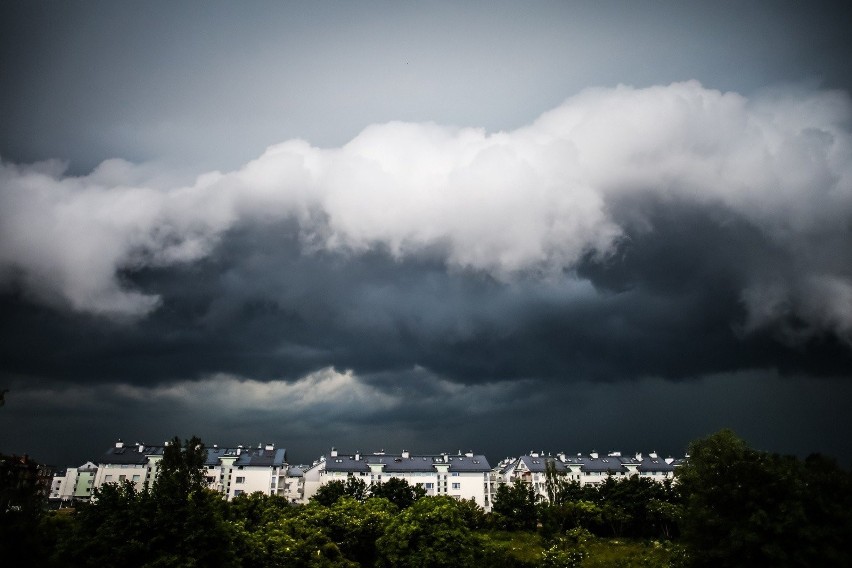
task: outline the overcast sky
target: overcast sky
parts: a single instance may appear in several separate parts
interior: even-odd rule
[[[58,466],[94,460],[118,438],[152,444],[197,434],[209,445],[276,443],[295,464],[309,462],[330,449],[432,452],[474,450],[496,460],[534,450],[577,452],[620,450],[683,455],[689,441],[728,426],[759,449],[802,455],[820,451],[852,463],[852,70],[852,20],[843,3],[815,2],[252,2],[5,2],[0,5],[0,387],[10,389],[0,413],[0,453],[25,453]]]

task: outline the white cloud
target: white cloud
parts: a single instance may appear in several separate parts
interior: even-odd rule
[[[442,246],[449,266],[487,271],[504,280],[519,272],[556,273],[573,265],[584,253],[608,254],[623,232],[610,216],[610,205],[622,195],[646,195],[727,206],[745,216],[779,244],[802,256],[811,252],[796,250],[802,237],[815,233],[843,234],[852,208],[852,146],[847,124],[852,108],[847,94],[836,92],[774,93],[749,100],[737,94],[705,89],[697,81],[640,89],[625,87],[586,90],[519,130],[489,134],[479,129],[396,122],[369,126],[341,148],[321,149],[296,139],[279,144],[236,171],[206,173],[190,184],[169,184],[169,177],[152,168],[112,159],[84,177],[64,176],[56,164],[0,165],[0,282],[17,281],[37,299],[87,312],[117,316],[140,316],[156,308],[159,297],[126,288],[119,276],[121,269],[193,261],[206,256],[224,232],[238,224],[290,218],[298,220],[307,246],[356,253],[381,244],[400,257],[427,247]],[[798,303],[801,313],[818,325],[849,330],[843,301]],[[834,270],[823,276],[844,291],[850,284],[848,276]],[[754,326],[766,312],[744,294]],[[773,287],[790,287],[788,282],[773,282]]]

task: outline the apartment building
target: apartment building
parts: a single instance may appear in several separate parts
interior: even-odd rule
[[[563,453],[552,455],[541,452],[534,452],[515,458],[507,458],[499,463],[493,474],[494,479],[492,485],[495,491],[500,484],[513,483],[518,480],[532,485],[540,499],[546,499],[546,468],[551,467],[560,478],[580,484],[581,486],[602,484],[606,478],[625,479],[636,475],[660,482],[673,479],[676,468],[683,464],[684,459],[661,458],[654,451],[646,455],[639,453],[625,457],[620,452],[614,451],[603,455],[594,451],[588,454],[577,453],[576,456]]]
[[[350,476],[361,480],[368,485],[384,482],[391,478],[403,479],[413,486],[420,486],[426,491],[426,495],[445,495],[458,499],[471,499],[486,510],[490,510],[492,490],[491,468],[485,456],[468,452],[464,454],[413,454],[405,449],[400,454],[388,454],[383,451],[366,454],[358,452],[344,454],[333,448],[328,457],[323,456],[304,472],[304,491],[302,500],[307,501],[323,485],[333,481],[346,481]]]

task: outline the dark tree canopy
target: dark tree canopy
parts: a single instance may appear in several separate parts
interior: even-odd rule
[[[370,495],[374,497],[382,497],[387,499],[401,509],[404,509],[414,504],[414,502],[426,495],[425,489],[419,485],[412,486],[404,479],[392,477],[382,483],[375,484],[370,487]]]
[[[783,456],[754,450],[729,429],[691,443],[688,462],[679,472],[678,478],[686,498],[683,525],[684,538],[695,551],[695,564],[718,566],[793,566],[852,565],[850,550],[852,491],[849,472],[842,471],[831,461],[813,457],[804,462],[792,456]]]

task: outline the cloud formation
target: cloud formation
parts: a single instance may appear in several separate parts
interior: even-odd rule
[[[137,289],[123,275],[144,269],[182,265],[208,258],[228,236],[242,227],[295,222],[303,254],[326,252],[355,257],[380,249],[399,260],[436,254],[450,271],[480,272],[508,284],[531,279],[541,281],[582,273],[585,264],[611,262],[637,239],[660,230],[651,208],[699,207],[720,212],[720,224],[742,224],[757,233],[779,260],[753,265],[752,258],[742,258],[739,299],[745,307],[744,333],[771,327],[792,342],[826,332],[849,342],[852,335],[852,265],[848,248],[852,203],[852,140],[848,127],[852,104],[843,92],[793,90],[769,92],[751,98],[710,90],[693,81],[642,89],[624,87],[585,90],[521,129],[497,133],[425,123],[389,123],[369,126],[343,147],[324,149],[296,139],[269,148],[261,157],[232,172],[207,172],[188,185],[177,183],[165,172],[115,159],[104,162],[87,176],[67,176],[60,163],[0,164],[0,283],[17,286],[41,303],[99,315],[137,318],[155,311],[162,301],[159,291]]]

